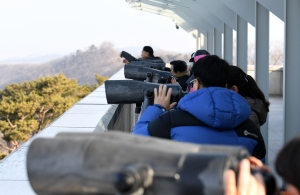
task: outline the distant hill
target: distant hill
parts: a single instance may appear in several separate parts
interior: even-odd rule
[[[169,51],[166,51],[158,47],[154,46],[151,45],[154,51],[154,56],[158,56],[160,57],[167,63],[171,62],[173,60],[183,60],[187,62],[190,58],[190,57],[193,52],[187,53],[181,53]],[[140,58],[141,52],[143,48],[143,46],[134,46],[130,47],[118,48],[116,49],[120,51],[125,51],[136,57]]]
[[[47,76],[52,76],[62,72],[69,78],[78,79],[79,84],[84,84],[88,82],[90,84],[96,83],[95,74],[98,74],[102,76],[111,76],[123,67],[122,58],[120,58],[120,49],[115,49],[112,43],[105,42],[101,46],[97,47],[93,45],[89,47],[86,51],[77,50],[76,52],[56,60],[41,64],[12,64],[0,65],[0,89],[4,88],[6,84],[10,84],[15,82],[18,83],[26,81],[36,80],[37,78]],[[173,60],[183,60],[188,61],[190,57],[190,54],[182,54],[171,52],[163,51],[155,51],[155,55],[161,57],[164,61],[168,63]]]
[[[38,64],[43,63],[56,59],[62,58],[63,56],[64,55],[52,54],[48,54],[50,55],[36,56],[30,56],[22,58],[11,58],[0,61],[0,64],[18,64],[23,63],[34,64]]]
[[[62,58],[45,63],[41,64],[32,64],[0,65],[1,70],[0,73],[0,89],[3,89],[6,84],[17,82],[31,81],[32,80],[49,75],[53,75],[57,74],[61,72],[65,74],[68,78],[76,78],[80,84],[84,84],[88,82],[90,84],[96,83],[95,74],[98,74],[104,76],[110,76],[118,70],[123,67],[122,60],[119,56],[119,51],[116,50],[111,43],[103,43],[101,46],[97,47],[93,45],[86,51],[77,50],[76,52]]]

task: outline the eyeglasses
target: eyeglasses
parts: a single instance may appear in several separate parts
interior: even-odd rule
[[[190,81],[190,84],[192,88],[194,84],[197,79],[194,79]]]

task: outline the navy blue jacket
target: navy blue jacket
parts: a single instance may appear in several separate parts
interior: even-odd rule
[[[177,108],[188,112],[207,125],[208,126],[185,126],[175,127],[171,129],[171,134],[170,136],[172,140],[202,144],[234,145],[243,146],[248,149],[249,153],[252,154],[253,150],[257,144],[256,140],[246,137],[239,137],[233,129],[245,121],[251,115],[251,110],[245,98],[233,91],[225,88],[213,87],[200,89],[185,96],[178,102]],[[136,134],[150,136],[148,129],[148,124],[159,116],[164,113],[159,107],[153,106],[149,106],[144,113],[134,128],[133,134]]]

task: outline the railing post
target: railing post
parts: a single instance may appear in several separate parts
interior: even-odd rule
[[[220,57],[221,58],[223,58],[222,53],[222,33],[215,28],[214,29],[214,39],[213,44],[214,42],[213,51],[214,49],[214,54]]]
[[[200,47],[200,42],[201,44],[200,40],[200,36],[201,36],[198,30],[197,29],[196,40],[196,49],[197,51]]]
[[[212,34],[209,30],[207,33],[207,51],[212,54],[213,54],[214,51],[213,46],[213,32]]]
[[[269,11],[259,3],[257,1],[256,4],[256,27],[255,31],[256,35],[256,46],[255,51],[256,49],[255,71],[255,78],[258,85],[264,94],[266,99],[268,100],[269,98]],[[265,144],[266,144],[266,148],[268,148],[268,118],[266,122],[261,128],[261,132],[264,138]],[[266,162],[268,162],[268,153],[266,156]]]
[[[247,44],[248,39],[247,34],[248,34],[247,30],[248,30],[247,22],[242,18],[238,15],[237,16],[237,39],[236,48],[237,56],[236,54],[237,60],[237,66],[241,68],[244,72],[247,72],[247,64],[248,64],[247,60],[247,55],[248,51]]]
[[[284,105],[284,121],[283,119],[285,134],[285,142],[290,140],[300,133],[300,122],[299,118],[300,108],[299,100],[300,94],[299,86],[300,82],[300,67],[299,63],[300,47],[300,35],[299,37],[300,29],[300,24],[299,20],[300,16],[300,0],[284,0],[285,24],[285,60],[283,73],[284,73],[283,95]]]
[[[207,32],[206,35],[202,34],[203,33],[200,33],[201,37],[200,35],[200,49],[204,49],[207,50]]]
[[[223,48],[224,54],[224,58],[228,63],[232,65],[233,61],[233,32],[232,28],[231,28],[226,24],[224,22],[224,41]]]

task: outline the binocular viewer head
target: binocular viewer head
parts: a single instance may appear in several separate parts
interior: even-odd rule
[[[224,193],[223,174],[227,169],[233,169],[237,174],[239,162],[248,155],[247,150],[241,147],[215,146],[182,143],[160,139],[140,136],[135,136],[127,133],[115,132],[105,132],[103,133],[62,133],[53,138],[36,138],[30,145],[27,156],[27,171],[29,180],[32,187],[37,194],[98,194],[102,195],[115,194],[125,195],[132,194],[142,191],[144,195],[160,195],[171,194],[175,195],[192,194],[209,194],[220,195]]]
[[[148,98],[152,98],[154,93],[154,88],[158,89],[160,84],[156,83],[151,83],[132,80],[109,80],[105,81],[105,88],[106,96],[108,104],[129,104],[143,102],[144,100],[145,94]],[[182,90],[181,86],[176,84],[166,84],[167,88],[167,91],[170,87],[172,90],[171,102],[176,101],[176,102],[180,100],[185,94]]]
[[[158,70],[144,66],[134,65],[129,64],[124,66],[124,74],[125,78],[130,79],[145,81],[148,77],[149,81],[149,82],[158,83],[166,83],[170,78],[172,76],[171,72],[164,71]]]
[[[151,60],[142,60],[138,61],[133,61],[129,64],[131,65],[135,65],[142,66],[155,69],[160,70],[164,70],[165,66],[165,63],[159,62],[154,62]]]

